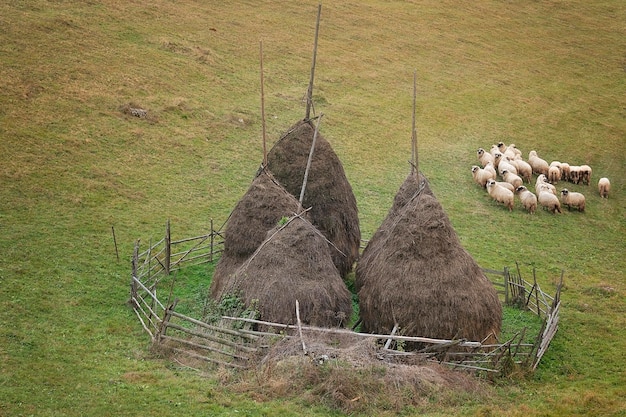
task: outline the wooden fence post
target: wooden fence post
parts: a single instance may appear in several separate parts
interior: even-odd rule
[[[214,229],[213,220],[211,217],[210,222],[210,257],[209,255],[210,262],[213,262],[214,248]]]
[[[138,263],[139,245],[141,241],[137,240],[134,247],[133,255],[131,263],[132,267],[132,272],[130,286],[130,301],[133,307],[133,308],[137,308],[137,304],[134,300],[136,299],[137,295],[137,285],[134,279],[137,277]]]
[[[504,277],[505,297],[505,305],[509,305],[509,272],[508,267],[505,266],[504,269],[503,273]]]
[[[165,245],[165,261],[164,263],[165,275],[169,275],[170,273],[171,251],[171,243],[170,224],[170,220],[168,219],[166,224]]]
[[[161,342],[161,338],[166,335],[167,328],[172,315],[172,312],[175,308],[178,302],[178,299],[175,299],[173,303],[167,306],[167,307],[164,311],[164,315],[159,327],[159,330],[155,336],[155,341],[157,344]]]

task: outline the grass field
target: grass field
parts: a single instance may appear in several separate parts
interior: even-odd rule
[[[151,354],[148,339],[126,303],[133,241],[161,238],[166,220],[171,218],[174,236],[181,239],[207,230],[211,217],[220,225],[251,182],[262,158],[259,74],[259,42],[263,40],[268,141],[272,144],[284,130],[304,116],[304,102],[310,69],[317,2],[236,1],[232,2],[166,1],[0,1],[0,416],[198,415],[301,416],[344,415],[308,395],[263,400],[225,388],[220,374],[201,375]],[[528,416],[626,415],[626,198],[624,177],[626,159],[626,6],[619,0],[518,2],[384,1],[323,3],[314,95],[315,111],[325,113],[321,129],[342,161],[358,201],[363,238],[372,236],[409,169],[413,74],[417,72],[417,121],[421,167],[465,246],[481,266],[498,269],[518,262],[527,277],[536,268],[541,288],[552,293],[562,269],[566,271],[560,330],[536,373],[527,379],[498,381],[488,397],[451,399],[419,409],[406,409],[404,415],[485,415]],[[535,148],[544,159],[591,165],[594,170],[592,186],[568,186],[587,195],[587,212],[552,215],[541,210],[532,217],[518,207],[511,213],[491,201],[470,179],[476,149],[503,140],[527,152]],[[599,199],[594,185],[601,176],[610,177],[614,191],[608,200]],[[132,106],[147,109],[147,118],[136,118],[122,111]],[[116,258],[111,226],[115,227],[120,259]],[[393,415],[381,408],[371,414]]]

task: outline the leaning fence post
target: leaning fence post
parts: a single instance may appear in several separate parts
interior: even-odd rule
[[[209,258],[211,263],[213,261],[214,247],[214,229],[213,220],[211,217],[210,222],[210,254]]]
[[[139,245],[141,241],[137,240],[134,247],[133,255],[131,263],[132,267],[132,272],[130,286],[130,301],[134,308],[138,307],[137,306],[135,301],[137,297],[137,285],[135,281],[137,275],[138,263]]]
[[[504,275],[505,298],[505,305],[509,305],[509,272],[508,267],[505,266],[503,275]]]
[[[168,219],[166,224],[165,245],[165,262],[164,266],[165,270],[165,275],[169,275],[170,273],[171,250],[171,245],[170,224],[170,220]]]
[[[178,299],[175,299],[173,303],[168,306],[164,311],[163,319],[159,327],[159,330],[156,335],[155,340],[157,344],[161,342],[161,338],[166,335],[167,328],[172,315],[172,312],[175,308],[178,302]]]

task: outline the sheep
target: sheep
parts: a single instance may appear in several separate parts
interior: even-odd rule
[[[496,155],[495,160],[495,164],[497,168],[500,175],[504,175],[501,173],[505,170],[506,170],[513,173],[517,175],[517,170],[515,166],[511,164],[511,162],[505,157],[501,154],[501,153]]]
[[[498,202],[502,203],[512,212],[514,205],[514,196],[513,192],[503,187],[498,185],[495,180],[489,180],[486,185],[489,194],[492,198]]]
[[[509,144],[503,151],[502,148],[499,148],[503,155],[507,157],[511,160],[521,159],[521,153],[522,152],[517,149],[515,144]]]
[[[519,198],[522,204],[530,214],[534,214],[537,207],[537,196],[526,188],[524,185],[517,187],[515,191]]]
[[[478,148],[477,152],[477,156],[479,161],[483,168],[490,162],[493,164],[494,162],[494,156],[490,153],[484,152],[486,151],[482,148]]]
[[[484,188],[485,188],[488,180],[493,179],[495,180],[496,176],[491,172],[481,168],[478,166],[474,165],[471,170],[473,177],[474,181],[479,185]]]
[[[483,169],[491,173],[492,173],[494,179],[496,178],[497,174],[496,170],[493,163],[492,162],[488,162],[484,167]]]
[[[498,147],[498,145],[493,144],[490,149],[490,153],[495,159],[496,153],[501,153]]]
[[[585,198],[583,194],[576,192],[571,192],[565,188],[561,190],[561,202],[568,207],[568,210],[571,210],[571,207],[576,207],[580,212],[584,212],[585,208]]]
[[[570,166],[569,181],[575,184],[579,184],[579,183],[581,179],[581,167],[572,165]]]
[[[559,167],[560,166],[550,166],[548,172],[547,178],[549,182],[553,184],[558,183],[559,180],[561,180],[561,171]]]
[[[530,183],[532,179],[532,167],[525,161],[521,159],[514,159],[509,161],[516,169],[518,174],[522,179],[528,183]]]
[[[570,181],[570,165],[567,163],[561,163],[560,165],[561,173],[561,177],[563,181]]]
[[[536,150],[531,150],[529,154],[528,162],[532,168],[534,173],[547,175],[549,167],[548,162],[538,156]]]
[[[538,193],[538,202],[543,208],[548,210],[554,214],[558,213],[562,213],[560,203],[558,197],[549,191],[545,189],[541,189]]]
[[[536,193],[539,194],[541,189],[546,189],[550,192],[555,195],[557,195],[557,192],[556,187],[548,182],[546,176],[542,174],[541,174],[537,177],[536,181],[535,188]]]
[[[508,189],[513,192],[515,191],[515,187],[510,183],[503,181],[502,182],[496,181],[496,184],[501,186],[507,189]]]
[[[590,185],[591,180],[592,170],[590,166],[586,165],[581,165],[580,168],[580,179],[584,185]]]
[[[599,193],[602,198],[608,198],[611,186],[609,179],[605,177],[602,177],[598,182],[598,187]]]
[[[517,175],[507,170],[503,170],[505,171],[502,171],[502,176],[505,182],[512,184],[516,189],[518,187],[524,184],[523,183],[522,178]]]

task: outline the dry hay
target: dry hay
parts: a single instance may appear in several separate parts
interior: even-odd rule
[[[351,295],[332,262],[328,242],[313,225],[302,217],[295,216],[286,223],[269,231],[265,240],[258,249],[234,274],[230,286],[224,289],[224,293],[239,294],[246,305],[256,304],[261,320],[287,324],[296,324],[295,301],[299,300],[301,322],[322,327],[332,327],[345,324],[352,314]]]
[[[224,251],[215,268],[211,286],[211,296],[218,301],[222,297],[224,288],[228,286],[228,282],[238,267],[253,254],[265,238],[268,231],[276,226],[282,217],[289,217],[298,211],[299,204],[297,200],[280,185],[268,170],[261,170],[251,184],[248,190],[234,208],[228,220],[224,233]]]
[[[312,404],[324,403],[330,407],[349,413],[362,413],[370,415],[380,415],[387,412],[393,415],[410,407],[428,409],[434,404],[462,402],[470,398],[476,400],[487,396],[490,388],[486,383],[466,373],[451,370],[434,363],[421,362],[412,365],[384,362],[377,357],[378,347],[374,340],[336,333],[313,333],[306,331],[304,337],[309,353],[304,356],[300,339],[296,337],[279,341],[272,346],[257,367],[243,372],[233,381],[223,381],[232,389],[252,395],[256,400],[263,401],[293,397]]]
[[[342,253],[333,248],[331,254],[334,263],[342,277],[346,277],[357,258],[360,242],[360,231],[356,199],[341,163],[328,141],[318,132],[303,202],[305,208],[311,207],[310,214],[312,222]],[[299,198],[315,129],[310,120],[303,120],[291,127],[272,148],[268,154],[268,166],[282,185],[293,195]]]
[[[419,193],[433,194],[429,186],[428,180],[422,174],[410,173],[401,186],[395,196],[393,204],[387,215],[366,246],[356,266],[355,289],[358,292],[362,286],[365,278],[372,275],[367,272],[370,261],[379,250],[381,245],[385,242],[389,231],[393,229],[395,220],[402,208]]]
[[[360,283],[359,300],[363,331],[385,334],[389,334],[397,323],[400,327],[400,334],[445,339],[463,338],[475,341],[481,341],[500,332],[502,317],[502,308],[495,289],[471,256],[462,246],[459,239],[442,207],[435,197],[424,188],[405,204],[390,220],[384,222],[385,231],[379,235],[380,241],[371,242],[366,266],[357,269],[357,279]]]

